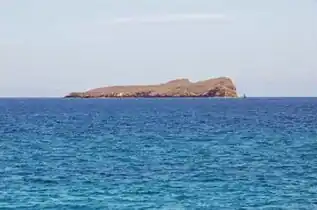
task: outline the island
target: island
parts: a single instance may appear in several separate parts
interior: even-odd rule
[[[234,98],[238,97],[237,91],[235,86],[233,82],[230,78],[226,77],[220,77],[196,82],[192,82],[187,79],[177,79],[170,81],[166,83],[153,85],[140,85],[118,86],[111,86],[98,88],[86,91],[87,92],[74,92],[67,95],[66,98],[138,98],[161,97],[219,97]]]

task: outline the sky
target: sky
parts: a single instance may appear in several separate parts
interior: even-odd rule
[[[150,0],[47,0],[14,0],[6,1],[2,0],[0,6],[0,97],[58,97],[74,91],[83,91],[98,87],[112,85],[155,84],[178,78],[188,78],[193,82],[210,78],[224,76],[232,78],[240,94],[251,96],[317,96],[317,0],[311,0]]]

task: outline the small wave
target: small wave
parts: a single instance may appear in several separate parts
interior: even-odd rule
[[[163,210],[185,210],[185,207],[183,205],[179,204],[171,204],[164,206],[160,209]]]

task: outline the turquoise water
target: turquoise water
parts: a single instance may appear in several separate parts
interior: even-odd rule
[[[0,209],[14,209],[33,210],[48,209],[52,210],[71,209],[212,209],[317,209],[317,99],[307,98],[261,99],[135,99],[113,100],[43,99],[0,99]]]

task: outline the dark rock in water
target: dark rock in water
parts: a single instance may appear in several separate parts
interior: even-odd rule
[[[235,86],[230,78],[224,77],[212,79],[196,82],[194,83],[189,81],[188,79],[179,79],[173,80],[163,84],[153,85],[142,85],[120,86],[113,86],[105,87],[94,89],[84,92],[73,92],[66,96],[68,98],[115,98],[138,97],[142,98],[151,97],[233,97],[237,97],[237,91]]]

